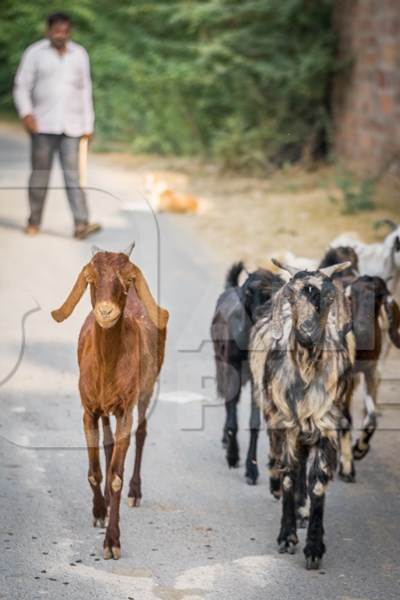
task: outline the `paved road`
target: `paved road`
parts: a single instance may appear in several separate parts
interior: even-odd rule
[[[328,551],[321,572],[305,572],[302,551],[293,556],[277,554],[275,544],[281,506],[269,497],[265,470],[257,487],[246,486],[242,469],[228,471],[219,442],[224,410],[216,405],[211,379],[213,372],[208,334],[210,317],[220,286],[221,268],[196,241],[187,238],[182,220],[162,216],[155,221],[151,213],[124,211],[127,201],[141,205],[140,181],[136,175],[94,158],[89,175],[90,197],[94,215],[107,226],[95,243],[108,249],[120,249],[136,238],[135,258],[171,313],[167,355],[157,400],[153,406],[143,467],[144,497],[141,509],[129,509],[124,501],[121,518],[123,556],[119,562],[101,560],[102,532],[92,528],[80,405],[77,389],[76,343],[79,327],[90,305],[86,296],[70,319],[58,326],[49,318],[49,310],[62,302],[80,268],[90,259],[90,242],[76,242],[69,237],[71,222],[62,190],[51,190],[43,235],[27,240],[19,230],[25,219],[25,186],[29,156],[25,139],[4,128],[0,135],[0,241],[1,261],[0,436],[0,549],[0,598],[22,600],[72,598],[82,600],[97,597],[106,600],[237,600],[318,598],[344,600],[376,600],[398,598],[399,587],[400,445],[396,429],[397,409],[385,409],[382,426],[369,457],[358,467],[358,484],[348,485],[335,481],[328,494],[326,521]],[[260,464],[266,463],[266,441],[261,435]],[[24,315],[25,346],[22,360],[18,363],[23,334],[21,320]],[[241,406],[241,423],[247,421],[247,395]],[[126,470],[132,469],[133,453],[131,448]],[[247,434],[241,431],[241,446],[245,446]],[[57,174],[52,183],[55,188],[61,183]],[[397,386],[392,384],[391,395],[397,395]]]

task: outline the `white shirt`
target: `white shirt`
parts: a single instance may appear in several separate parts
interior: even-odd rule
[[[14,101],[21,119],[29,114],[33,114],[36,119],[39,133],[65,134],[74,137],[79,137],[86,133],[93,133],[94,115],[89,57],[86,51],[82,46],[71,41],[67,41],[65,53],[59,54],[47,38],[29,46],[24,53],[16,74],[13,93]]]

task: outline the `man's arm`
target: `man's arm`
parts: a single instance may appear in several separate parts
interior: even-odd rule
[[[37,130],[37,126],[36,121],[33,115],[33,109],[31,95],[33,89],[35,77],[35,63],[33,54],[31,49],[29,49],[24,52],[14,80],[13,96],[16,107],[20,117],[26,129],[31,133],[35,133]]]
[[[89,138],[92,136],[94,128],[94,112],[92,92],[92,86],[90,70],[90,64],[89,57],[86,51],[83,48],[83,103],[84,125],[84,135]]]

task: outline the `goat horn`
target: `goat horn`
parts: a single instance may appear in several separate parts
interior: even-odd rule
[[[293,277],[299,272],[302,270],[282,263],[281,263],[277,260],[273,258],[272,257],[271,261],[274,265],[281,269],[286,271]]]
[[[398,228],[398,224],[396,224],[393,220],[389,219],[381,219],[383,220],[379,220],[374,223],[374,229],[377,229],[383,225],[386,225],[391,228],[392,231],[396,230]]]
[[[94,245],[91,247],[92,257],[99,252],[102,252],[102,250],[98,247]]]
[[[135,241],[132,242],[132,243],[128,245],[128,246],[123,252],[123,254],[126,254],[129,258],[135,246]]]
[[[338,264],[323,268],[319,269],[319,271],[328,277],[331,277],[334,273],[342,271],[352,266],[352,264],[350,261],[346,261]]]

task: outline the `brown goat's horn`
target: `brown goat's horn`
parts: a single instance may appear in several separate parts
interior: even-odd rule
[[[91,248],[92,257],[99,252],[103,252],[104,251],[97,246],[93,245]]]
[[[135,241],[133,241],[123,252],[123,254],[126,254],[129,258],[135,246]]]

